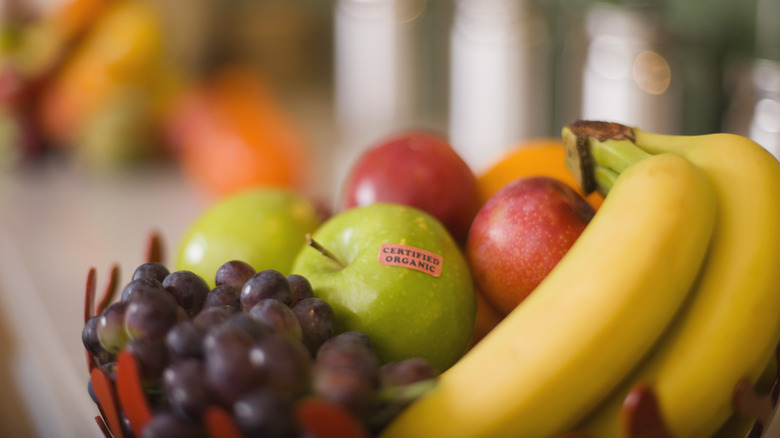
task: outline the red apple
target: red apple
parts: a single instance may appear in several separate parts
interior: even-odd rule
[[[466,253],[477,286],[488,300],[502,315],[506,315],[528,296],[556,265],[577,239],[595,214],[593,207],[580,195],[565,183],[551,177],[526,177],[514,181],[493,195],[482,207],[474,219],[467,239]]]
[[[397,134],[377,144],[364,153],[353,166],[343,188],[343,200],[345,208],[368,205],[377,202],[389,202],[412,206],[427,212],[439,220],[459,243],[465,242],[471,222],[479,208],[479,201],[476,177],[470,168],[443,137],[431,132],[413,130]]]

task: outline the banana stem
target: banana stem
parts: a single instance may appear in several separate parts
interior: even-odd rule
[[[563,127],[562,136],[566,150],[566,164],[586,194],[596,190],[606,196],[621,172],[633,164],[646,158],[651,155],[634,144],[633,131],[630,127],[614,123],[586,121],[578,121]]]
[[[606,194],[612,186],[613,186],[619,175],[619,173],[611,169],[605,168],[600,166],[596,166],[593,171],[595,182],[597,189],[602,195],[606,196]]]

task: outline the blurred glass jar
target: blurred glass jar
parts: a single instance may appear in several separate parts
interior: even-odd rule
[[[431,7],[439,3],[431,0],[337,0],[333,9],[334,33],[334,123],[336,141],[331,156],[333,193],[339,192],[345,176],[361,153],[395,132],[410,128],[430,128],[431,115],[423,104],[430,91],[423,73],[430,71],[437,59],[426,57],[430,50],[428,38],[430,29]]]
[[[343,143],[355,144],[355,148],[361,149],[382,137],[412,122],[420,90],[416,72],[419,68],[415,51],[420,50],[416,24],[425,9],[425,0],[338,0],[334,10],[334,45],[335,99],[336,121]]]
[[[173,54],[181,64],[195,71],[201,71],[227,63],[238,63],[255,68],[271,79],[273,83],[285,92],[296,92],[302,87],[307,91],[314,87],[330,86],[332,45],[331,40],[332,23],[331,18],[332,2],[318,0],[153,0],[165,19],[169,40],[173,48]]]
[[[755,63],[752,77],[756,92],[755,103],[752,107],[752,115],[748,129],[747,136],[763,146],[780,160],[780,62],[765,60],[759,60]]]
[[[758,59],[748,63],[732,66],[731,76],[729,81],[731,90],[731,104],[724,120],[725,131],[750,138],[771,152],[776,158],[780,159],[780,62],[767,59]]]
[[[727,83],[731,102],[724,121],[725,131],[734,133],[748,137],[760,144],[780,160],[780,28],[776,21],[780,14],[780,1],[772,0],[759,0],[756,7],[755,58],[747,61],[743,58],[732,63]]]
[[[579,69],[563,67],[569,71],[580,72],[579,81],[567,81],[581,88],[567,91],[566,96],[576,95],[580,97],[577,108],[568,108],[569,113],[579,110],[579,114],[571,118],[579,118],[610,121],[636,126],[655,132],[676,133],[681,131],[681,110],[680,79],[676,74],[671,55],[668,35],[662,26],[662,11],[655,2],[627,2],[620,4],[596,3],[588,9],[584,18],[583,28],[585,44],[580,47],[582,64]]]
[[[532,2],[524,0],[456,0],[455,15],[450,37],[450,96],[449,135],[453,146],[474,169],[478,170],[490,164],[501,152],[525,139],[547,135],[552,112],[552,73],[551,69],[552,43],[548,20],[541,9]]]

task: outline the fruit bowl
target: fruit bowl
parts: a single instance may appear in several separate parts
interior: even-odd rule
[[[163,339],[146,330],[158,324],[133,324],[131,315],[148,296],[174,294],[176,287],[171,279],[189,271],[168,272],[162,263],[163,253],[160,235],[152,234],[149,240],[145,263],[139,267],[117,301],[119,267],[113,265],[103,295],[97,293],[97,271],[93,268],[88,271],[84,304],[84,342],[90,394],[100,411],[94,419],[106,437],[187,436],[233,437],[264,436],[268,427],[282,427],[286,436],[299,433],[317,437],[370,437],[435,382],[435,369],[427,360],[419,357],[385,363],[378,362],[370,336],[354,331],[335,335],[332,331],[332,311],[325,300],[311,296],[311,288],[301,275],[286,276],[274,270],[256,272],[241,262],[231,261],[217,275],[217,285],[209,293],[240,280],[240,302],[233,312],[221,312],[229,305],[203,298],[203,307],[182,306],[178,295],[180,315],[161,333]],[[239,415],[239,405],[261,393],[274,393],[262,406],[275,411],[278,403],[283,422],[268,418],[260,426],[247,419],[261,411],[249,404],[251,414]],[[292,287],[287,298],[263,295],[270,290],[281,293],[257,282],[275,274]],[[165,273],[162,292],[139,285],[154,283],[148,276],[154,267]],[[180,336],[175,348],[171,336],[182,324],[201,334],[198,338]],[[252,370],[237,377],[238,384],[226,381],[236,376],[229,371],[220,377],[222,384],[214,384],[214,370]],[[361,383],[364,376],[372,384],[359,386],[356,393],[344,384],[342,371],[351,374],[352,382]],[[205,382],[193,387],[208,392],[193,395],[187,381],[193,377]],[[177,372],[174,368],[191,368],[198,361],[200,374]],[[236,339],[250,341],[248,349],[234,348]],[[117,303],[121,309],[121,320],[109,315]],[[198,344],[202,349],[197,361],[190,348]],[[121,342],[116,340],[120,331],[130,337]],[[189,394],[175,400],[174,391]],[[192,319],[183,315],[191,310]],[[153,318],[161,314],[155,308]],[[133,338],[135,328],[141,331]],[[210,368],[215,361],[221,365]]]
[[[142,383],[142,372],[134,355],[125,349],[119,352],[111,369],[106,369],[97,358],[85,350],[87,369],[89,373],[91,394],[100,412],[94,419],[97,425],[107,438],[141,436],[144,428],[153,418],[154,412]],[[759,438],[772,420],[780,391],[777,375],[757,388],[743,381],[736,385],[733,396],[735,411],[740,417],[753,424],[745,438]],[[623,409],[623,419],[629,432],[629,438],[659,437],[672,437],[666,428],[654,395],[649,387],[638,385],[631,390]],[[114,266],[110,272],[106,287],[100,296],[97,292],[97,271],[92,267],[88,272],[85,291],[84,312],[85,322],[105,309],[115,298],[118,290],[118,266]],[[203,413],[203,422],[209,436],[225,438],[244,438],[243,434],[231,413],[217,405],[212,405]],[[149,262],[162,262],[163,250],[160,235],[152,234],[149,240],[145,260]],[[571,431],[560,438],[588,438],[588,435]],[[366,431],[358,430],[354,436],[369,436]],[[780,360],[780,347],[777,351]],[[335,411],[330,415],[339,415]]]

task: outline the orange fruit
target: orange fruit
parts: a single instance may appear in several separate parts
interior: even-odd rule
[[[478,343],[486,335],[505,317],[490,304],[482,292],[478,290],[475,290],[476,304],[476,312],[475,327],[471,342],[472,347]]]
[[[519,144],[506,152],[490,167],[478,176],[478,186],[482,203],[486,201],[496,192],[515,179],[533,176],[546,176],[555,178],[569,185],[582,195],[597,210],[603,201],[603,196],[596,192],[585,195],[578,183],[565,165],[565,149],[562,141],[550,138],[542,138],[526,141]]]
[[[221,197],[256,186],[269,186],[305,190],[308,181],[310,153],[299,128],[274,98],[262,78],[247,70],[230,67],[204,83],[198,84],[184,94],[173,108],[167,123],[168,135],[185,172],[195,184],[216,197]]]

